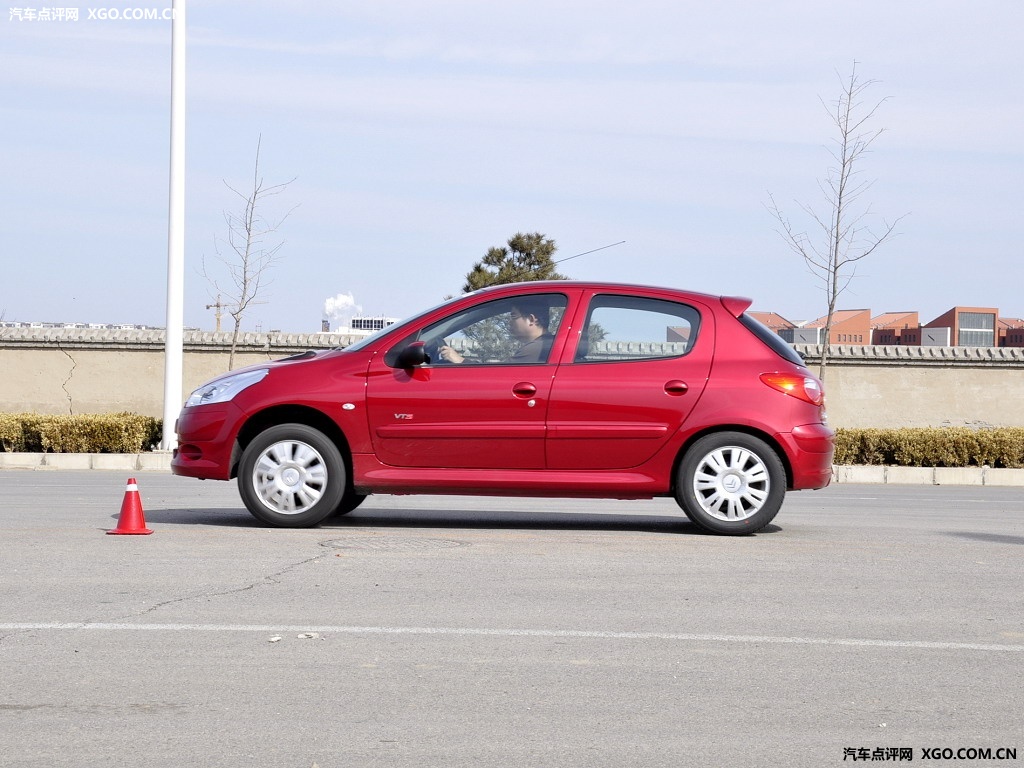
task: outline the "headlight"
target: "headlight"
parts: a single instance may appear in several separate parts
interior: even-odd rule
[[[270,370],[264,368],[226,376],[208,383],[191,393],[184,406],[186,407],[230,401],[237,394],[246,388],[261,381]]]

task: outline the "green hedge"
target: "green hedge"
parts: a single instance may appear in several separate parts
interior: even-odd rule
[[[997,428],[975,429],[964,427],[943,428],[855,429],[837,428],[835,465],[883,465],[937,467],[954,467],[985,466],[996,468],[1024,467],[1024,428]]]
[[[89,453],[136,453],[153,450],[159,443],[162,435],[162,420],[131,413],[72,415],[0,414],[0,450],[11,452]]]

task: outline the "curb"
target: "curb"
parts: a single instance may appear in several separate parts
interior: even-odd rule
[[[838,465],[833,467],[832,483],[843,484],[949,485],[1019,487],[1024,486],[1024,468],[954,467],[914,467],[892,466]],[[168,451],[155,451],[136,454],[100,454],[0,453],[0,469],[53,470],[111,470],[135,472],[160,471],[169,473],[172,454]]]
[[[1024,469],[1017,468],[961,467],[930,467],[835,465],[833,469],[833,483],[877,484],[994,486],[1011,487],[1024,486]]]
[[[134,454],[77,454],[0,452],[0,470],[9,469],[47,470],[112,470],[138,472],[151,471],[160,471],[169,472],[172,455],[169,451],[157,451]]]

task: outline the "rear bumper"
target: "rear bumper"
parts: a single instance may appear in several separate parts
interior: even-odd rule
[[[816,489],[826,487],[831,479],[834,450],[835,431],[821,423],[797,426],[787,435],[779,435],[780,442],[784,445],[789,456],[792,470],[792,490]]]

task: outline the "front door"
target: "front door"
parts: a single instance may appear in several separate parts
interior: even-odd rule
[[[417,331],[398,343],[398,348],[418,340],[426,343],[431,362],[411,369],[393,368],[394,351],[371,363],[367,384],[367,411],[373,448],[380,461],[391,466],[430,468],[497,469],[543,469],[545,421],[555,366],[548,363],[566,298],[559,293],[530,298],[537,303],[523,310],[514,299],[502,299],[474,306]],[[532,344],[514,335],[521,327],[533,322],[546,323],[544,339]],[[522,351],[525,346],[533,358],[528,360]]]

